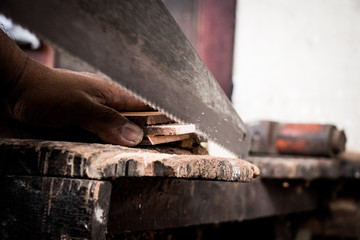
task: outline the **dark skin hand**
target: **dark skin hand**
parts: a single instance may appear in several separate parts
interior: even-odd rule
[[[26,124],[51,127],[63,127],[71,125],[75,125],[96,134],[104,141],[108,143],[129,146],[137,145],[143,139],[143,130],[126,119],[117,111],[137,111],[150,109],[148,106],[125,91],[118,85],[105,77],[89,73],[79,73],[63,69],[49,68],[32,59],[28,58],[22,51],[4,32],[0,29],[0,86],[2,113]]]

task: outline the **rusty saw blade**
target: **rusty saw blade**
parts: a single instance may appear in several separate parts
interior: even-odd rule
[[[182,123],[195,124],[198,133],[228,150],[238,157],[243,158],[247,157],[249,146],[249,138],[246,127],[228,99],[208,69],[202,61],[164,5],[161,0],[106,0],[102,1],[92,0],[0,0],[0,11],[17,22],[75,56],[91,65],[118,83],[123,87],[153,107],[163,112],[171,118]]]

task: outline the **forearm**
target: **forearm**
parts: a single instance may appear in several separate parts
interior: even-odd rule
[[[13,40],[11,39],[0,29],[0,86],[1,98],[8,96],[8,95],[16,85],[25,69],[28,59],[21,49],[17,46]]]

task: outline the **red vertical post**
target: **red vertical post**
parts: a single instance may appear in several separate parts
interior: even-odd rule
[[[198,32],[196,48],[200,56],[214,76],[230,100],[231,98],[233,85],[232,80],[233,57],[234,45],[235,20],[236,0],[198,0],[198,16],[197,20]]]

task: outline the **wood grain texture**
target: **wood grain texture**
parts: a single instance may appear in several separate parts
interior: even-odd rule
[[[191,135],[189,134],[182,134],[184,135],[165,136],[147,135],[140,144],[141,145],[155,145],[167,143],[179,141],[185,140],[191,138]]]
[[[128,231],[135,231],[181,227],[203,224],[210,224],[231,221],[239,221],[313,210],[317,208],[318,200],[318,194],[315,188],[305,186],[305,182],[291,182],[287,189],[282,186],[283,181],[264,181],[257,179],[248,184],[229,182],[188,180],[180,179],[138,178],[123,178],[115,181],[109,214],[108,231],[110,235]]]
[[[136,148],[130,148],[106,144],[90,144],[67,142],[9,139],[0,139],[0,174],[29,174],[88,178],[93,179],[98,179],[117,178],[127,176],[147,176],[152,177],[156,176],[192,179],[200,179],[247,182],[251,180],[259,175],[259,169],[255,166],[246,161],[240,159],[215,157],[206,155],[181,155],[161,153],[155,150]]]
[[[105,239],[106,235],[108,215],[108,211],[110,202],[111,184],[107,182],[93,180],[45,177],[27,176],[2,176],[0,179],[0,197],[1,239],[60,239],[64,240],[69,239]]]
[[[165,115],[165,114],[158,111],[145,111],[143,112],[120,112],[120,114],[124,116],[133,122],[140,126],[158,124],[163,124],[167,123],[176,122]]]
[[[144,134],[147,135],[160,135],[164,136],[175,135],[179,135],[195,133],[195,125],[191,124],[165,124],[163,125],[156,125],[146,126],[144,129]]]

